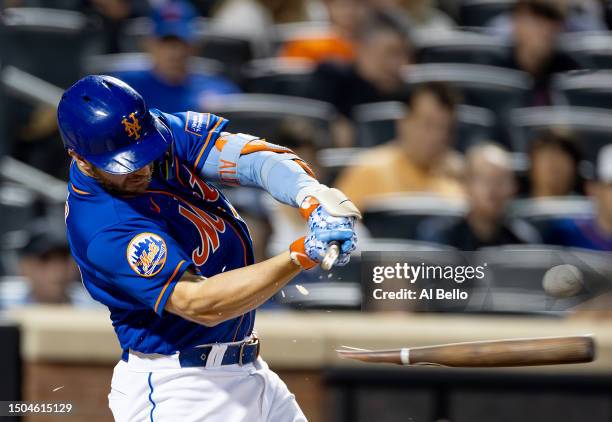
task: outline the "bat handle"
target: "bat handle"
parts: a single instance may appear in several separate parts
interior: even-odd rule
[[[340,245],[338,241],[333,241],[329,243],[327,251],[321,263],[321,268],[326,271],[329,271],[333,267],[337,260],[340,254]]]

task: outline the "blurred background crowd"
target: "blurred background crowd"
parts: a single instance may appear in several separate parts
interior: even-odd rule
[[[57,129],[54,111],[62,91],[86,73],[111,74],[125,81],[141,93],[149,106],[168,112],[191,110],[216,113],[230,120],[229,131],[249,133],[288,147],[309,162],[320,180],[345,192],[365,214],[359,228],[363,250],[474,250],[521,245],[545,245],[552,250],[587,250],[604,253],[612,251],[612,31],[612,1],[601,0],[4,0],[0,38],[0,233],[2,241],[0,308],[27,303],[67,303],[91,305],[78,283],[78,274],[64,241],[63,210],[68,163]],[[296,210],[275,203],[263,192],[234,187],[226,192],[249,224],[259,260],[287,248],[290,242],[303,233],[304,226]],[[327,289],[325,304],[359,308],[359,299],[348,300],[342,286],[359,282],[358,268],[332,274],[311,273],[299,282],[328,283],[341,289],[337,304]],[[293,305],[284,294],[274,306]]]

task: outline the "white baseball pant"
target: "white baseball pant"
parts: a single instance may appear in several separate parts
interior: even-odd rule
[[[214,366],[215,359],[209,359],[207,367],[181,368],[177,356],[149,355],[131,352],[127,363],[121,360],[114,369],[109,397],[109,405],[116,422],[203,422],[237,422],[241,421],[256,422],[302,422],[306,419],[295,399],[285,384],[268,366],[260,357],[255,362],[241,366],[237,365]],[[224,350],[221,346],[217,352],[221,358]]]

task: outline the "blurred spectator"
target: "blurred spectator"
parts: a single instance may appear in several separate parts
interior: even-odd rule
[[[602,0],[539,0],[542,2],[546,2],[560,8],[563,13],[567,15],[563,28],[566,32],[593,31],[606,31],[606,10]],[[492,34],[510,38],[512,31],[512,18],[507,14],[503,14],[491,20],[488,26]]]
[[[466,154],[466,170],[465,185],[469,207],[467,215],[463,220],[449,224],[440,224],[438,220],[429,220],[423,223],[419,230],[422,240],[450,245],[461,250],[472,251],[482,247],[509,244],[536,243],[540,241],[539,236],[535,230],[525,222],[517,220],[510,220],[505,217],[506,206],[514,199],[517,188],[515,177],[513,172],[511,155],[497,144],[484,143],[471,147]]]
[[[362,154],[358,164],[345,170],[338,179],[337,186],[359,207],[363,208],[368,198],[385,193],[399,193],[420,192],[432,193],[453,197],[462,196],[463,190],[457,179],[458,158],[451,149],[456,115],[457,95],[448,85],[441,83],[428,83],[416,87],[409,100],[409,111],[404,118],[397,123],[398,139],[375,148]]]
[[[64,230],[58,228],[57,222],[53,227],[48,220],[36,220],[27,228],[25,240],[19,255],[19,272],[24,281],[5,281],[0,284],[0,308],[32,304],[71,304],[87,306],[94,303],[88,296],[81,284],[77,283],[79,277],[76,265],[72,259],[66,239]]]
[[[431,31],[436,31],[452,29],[455,25],[454,21],[446,14],[435,7],[433,0],[368,0],[368,3],[376,10],[384,11],[394,16],[399,20],[403,22],[406,27],[412,31],[424,32]]]
[[[579,194],[582,190],[582,181],[579,174],[579,166],[582,156],[575,138],[571,133],[552,130],[546,130],[531,142],[529,148],[530,169],[529,173],[530,185],[530,196],[535,198],[574,195]]]
[[[554,224],[549,233],[545,236],[547,243],[570,247],[576,247],[602,251],[612,251],[612,143],[603,148],[599,153],[595,180],[587,182],[587,192],[593,199],[596,210],[595,216],[590,219],[563,219]]]
[[[152,17],[154,28],[154,35],[147,40],[147,49],[151,56],[153,68],[146,70],[120,72],[114,75],[127,83],[142,94],[149,107],[159,108],[166,112],[177,112],[187,110],[200,110],[203,102],[210,96],[227,94],[239,92],[238,88],[228,80],[220,76],[210,75],[199,73],[191,73],[188,68],[189,61],[194,52],[195,30],[194,25],[195,11],[192,6],[183,1],[171,1],[154,10]]]
[[[83,11],[87,14],[100,18],[102,23],[102,33],[104,37],[104,52],[110,54],[115,53],[119,53],[121,49],[120,44],[120,39],[125,24],[128,19],[140,16],[146,16],[149,11],[147,0],[84,0]]]
[[[551,104],[549,88],[552,75],[556,73],[579,69],[583,67],[569,56],[557,49],[558,37],[562,31],[566,16],[563,9],[555,3],[549,0],[518,0],[512,12],[513,38],[514,44],[507,57],[501,61],[498,65],[527,72],[534,78],[534,86],[531,98],[527,99],[528,105],[538,106]]]
[[[261,39],[266,38],[275,24],[309,21],[316,14],[305,0],[226,0],[219,3],[219,7],[214,14],[215,27],[225,32]]]
[[[70,161],[63,148],[57,128],[56,108],[42,104],[35,107],[20,100],[11,102],[11,108],[7,110],[8,115],[6,122],[12,122],[6,129],[8,133],[7,138],[13,141],[10,147],[10,154],[14,157],[57,178],[66,179],[68,175],[68,169]]]
[[[389,20],[380,17],[362,27],[358,39],[356,60],[354,64],[323,63],[316,69],[304,94],[309,97],[333,104],[344,117],[350,118],[354,106],[366,103],[389,100],[401,100],[406,98],[407,91],[402,80],[401,69],[412,61],[411,49],[406,39],[406,34]]]
[[[305,58],[318,62],[335,60],[340,61],[352,61],[355,57],[355,41],[359,29],[365,20],[367,11],[364,0],[324,0],[329,18],[329,26],[316,33],[309,32],[303,37],[298,36],[285,44],[279,53],[280,57],[299,58]]]

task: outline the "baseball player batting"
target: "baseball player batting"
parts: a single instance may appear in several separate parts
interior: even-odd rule
[[[353,225],[360,212],[341,192],[318,183],[305,163],[290,150],[250,135],[225,133],[228,120],[212,114],[189,111],[171,114],[147,107],[139,94],[120,80],[106,76],[86,76],[64,92],[58,108],[58,121],[65,148],[73,159],[70,171],[66,216],[69,243],[86,288],[93,298],[106,305],[123,352],[112,378],[109,405],[117,421],[306,421],[292,393],[259,356],[260,341],[253,335],[255,310],[301,271],[318,265],[333,246],[339,254],[333,265],[346,265],[357,240]],[[308,234],[292,243],[286,252],[255,265],[249,229],[231,204],[210,182],[263,188],[279,201],[297,207],[308,223]]]

